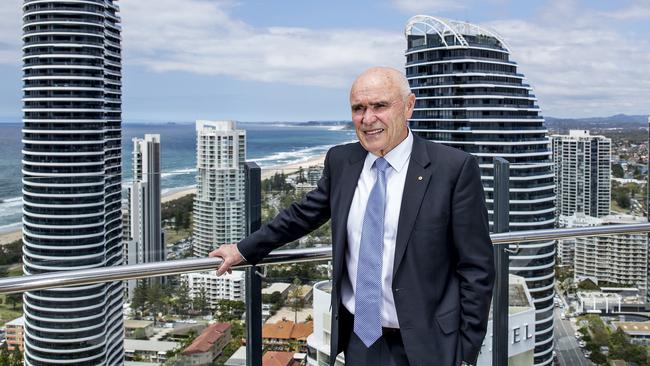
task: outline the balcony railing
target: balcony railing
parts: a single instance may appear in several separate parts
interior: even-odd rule
[[[221,264],[221,260],[217,258],[199,258],[132,265],[109,267],[6,278],[0,280],[0,294],[14,293],[64,287],[102,283],[123,280],[129,280],[172,275],[216,269]],[[645,224],[610,225],[582,228],[551,229],[500,233],[492,234],[491,238],[496,250],[504,249],[506,245],[528,242],[583,237],[621,234],[644,233],[650,232],[650,223]],[[258,265],[263,266],[269,265],[330,260],[332,256],[332,248],[327,247],[287,250],[278,250],[271,253]],[[257,320],[261,318],[261,294],[260,287],[250,286],[246,294],[246,304],[248,308],[257,309],[257,316],[246,318],[251,324],[258,324]],[[247,332],[247,346],[261,345],[261,328],[257,331]],[[250,351],[258,356],[247,358],[248,365],[260,365],[262,347],[257,347]],[[497,276],[497,286],[507,284],[508,279],[507,274]],[[249,264],[241,264],[234,268],[248,268]]]

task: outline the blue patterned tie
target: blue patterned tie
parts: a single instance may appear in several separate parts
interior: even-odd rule
[[[386,194],[386,179],[385,170],[390,166],[384,158],[378,158],[374,164],[377,175],[376,181],[370,193],[363,221],[356,281],[355,298],[354,332],[368,348],[382,335],[381,313],[383,300],[382,293],[382,268],[384,221]]]

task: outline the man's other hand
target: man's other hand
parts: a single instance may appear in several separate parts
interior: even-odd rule
[[[243,257],[240,253],[236,245],[237,244],[223,244],[217,249],[209,253],[209,257],[219,257],[223,259],[223,261],[217,271],[217,275],[220,276],[226,272],[231,273],[232,271],[231,267],[240,263],[244,261]]]

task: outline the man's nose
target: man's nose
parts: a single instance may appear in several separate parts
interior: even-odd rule
[[[371,107],[369,107],[365,109],[362,120],[362,123],[371,124],[375,122],[376,120],[376,115]]]

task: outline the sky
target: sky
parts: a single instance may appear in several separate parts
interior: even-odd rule
[[[223,119],[249,121],[349,120],[349,87],[356,76],[368,67],[380,65],[404,69],[406,43],[403,29],[412,16],[421,14],[466,21],[488,27],[499,33],[510,46],[512,60],[518,63],[518,71],[526,76],[545,116],[577,118],[618,114],[650,114],[650,1],[646,0],[365,0],[254,0],[120,0],[123,34],[123,121],[128,122],[188,122],[200,119]],[[0,121],[19,122],[21,117],[21,0],[1,0],[0,8]]]

